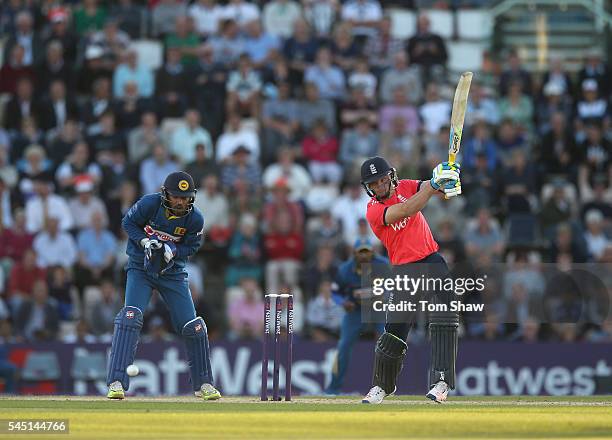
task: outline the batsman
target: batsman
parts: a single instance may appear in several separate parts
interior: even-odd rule
[[[129,209],[121,223],[129,238],[126,252],[128,256],[125,301],[124,307],[115,318],[114,329],[107,379],[108,399],[123,399],[129,387],[129,379],[126,368],[134,362],[139,337],[143,324],[143,313],[149,303],[153,288],[158,291],[169,310],[173,326],[177,334],[181,335],[186,347],[190,376],[195,396],[207,400],[218,400],[221,396],[213,384],[207,328],[203,318],[197,317],[189,286],[185,265],[188,258],[196,253],[201,244],[204,220],[201,212],[193,206],[196,191],[192,177],[188,173],[180,171],[168,174],[159,193],[145,195]]]

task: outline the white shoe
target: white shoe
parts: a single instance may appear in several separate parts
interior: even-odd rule
[[[436,383],[426,395],[426,397],[432,400],[437,403],[441,403],[447,399],[449,388],[447,383],[443,381],[440,381]]]
[[[125,398],[125,393],[121,383],[119,381],[115,381],[109,385],[109,390],[107,394],[107,398],[112,399],[116,399],[120,400]]]
[[[195,396],[203,399],[204,400],[217,400],[221,398],[220,392],[212,385],[208,383],[204,383],[199,390],[194,392]]]
[[[366,396],[362,399],[362,403],[367,404],[380,404],[387,395],[387,394],[382,388],[378,386],[373,386],[370,390]]]

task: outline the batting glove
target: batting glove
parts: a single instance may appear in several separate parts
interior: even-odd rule
[[[148,260],[152,258],[153,251],[160,249],[164,245],[157,238],[155,235],[150,238],[143,238],[140,242],[141,246],[144,248],[145,256]]]
[[[445,195],[445,198],[449,199],[449,198],[460,195],[462,191],[461,190],[461,182],[462,181],[458,180],[456,181],[447,183],[443,188],[443,191]]]
[[[442,162],[433,169],[432,176],[430,183],[433,189],[438,190],[444,187],[448,184],[453,183],[459,181],[460,168],[459,164],[448,162]]]
[[[167,242],[163,244],[164,249],[163,250],[164,259],[166,263],[170,263],[170,261],[174,259],[177,253],[177,249],[175,244],[171,242]]]

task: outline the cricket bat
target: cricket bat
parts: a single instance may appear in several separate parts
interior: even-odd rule
[[[453,103],[451,118],[449,145],[449,162],[455,162],[458,153],[460,149],[460,145],[461,141],[468,96],[473,74],[470,72],[464,72],[461,76],[455,92]]]

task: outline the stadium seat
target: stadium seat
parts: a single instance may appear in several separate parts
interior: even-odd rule
[[[393,37],[407,39],[414,35],[416,31],[416,16],[414,12],[402,9],[391,9],[389,12],[392,22],[392,27],[391,32]]]
[[[510,215],[506,221],[506,225],[508,233],[508,245],[513,246],[527,246],[536,244],[538,240],[538,224],[536,216],[532,214],[524,213],[526,214],[516,214]]]
[[[131,43],[131,47],[137,52],[139,62],[152,69],[155,70],[162,66],[163,62],[163,46],[160,42],[152,40],[136,40]]]
[[[480,10],[459,10],[457,13],[457,30],[459,39],[464,40],[476,40],[480,41],[489,39],[491,37],[493,29],[493,20],[488,11]]]
[[[452,72],[475,71],[479,71],[482,65],[483,57],[484,44],[468,42],[449,42],[447,44],[447,50],[449,57],[448,67]]]
[[[71,374],[74,379],[79,380],[103,380],[106,376],[106,360],[104,352],[93,352],[91,353],[84,349],[79,349],[75,351],[75,355],[71,369]]]
[[[58,357],[54,352],[46,351],[33,351],[27,356],[22,373],[22,379],[29,381],[35,381],[56,380],[60,378],[60,369]]]
[[[428,16],[430,20],[431,25],[430,26],[431,32],[438,34],[445,39],[449,39],[453,37],[454,33],[454,20],[453,13],[449,11],[443,10],[427,10],[423,13]]]

